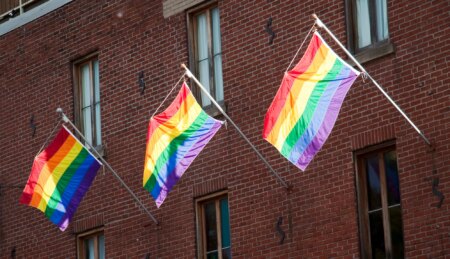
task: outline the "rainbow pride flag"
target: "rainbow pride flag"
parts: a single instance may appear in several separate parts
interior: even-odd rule
[[[38,209],[44,213],[46,217],[63,231],[66,229],[78,206],[84,195],[90,186],[101,164],[67,129],[63,126],[52,142],[34,160],[30,175],[19,202]]]
[[[160,207],[170,191],[197,156],[220,128],[223,122],[216,120],[205,113],[195,99],[187,85],[184,82],[179,92],[175,99],[165,111],[151,118],[148,129],[147,140],[147,145],[143,178],[143,187],[150,192],[155,201],[158,208]]]
[[[294,69],[285,74],[280,87],[266,114],[264,123],[263,138],[273,145],[280,153],[300,169],[304,171],[315,155],[319,151],[331,132],[336,120],[343,101],[350,87],[359,74],[359,71],[355,70],[340,58],[333,51],[324,41],[319,34],[315,32],[304,55]]]

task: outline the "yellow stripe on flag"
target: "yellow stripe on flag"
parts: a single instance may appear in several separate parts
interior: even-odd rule
[[[171,142],[183,132],[191,126],[202,110],[191,93],[190,93],[183,102],[179,110],[167,121],[162,125],[161,125],[154,131],[147,144],[146,157],[143,179],[143,186],[147,182],[154,170],[157,160]]]
[[[278,118],[267,139],[271,143],[272,143],[280,152],[286,139],[302,115],[306,107],[307,102],[312,92],[318,81],[322,80],[326,76],[328,71],[332,68],[336,58],[326,45],[322,44],[316,54],[313,61],[307,71],[294,80],[291,90],[292,100],[287,100]],[[283,120],[279,118],[285,118]]]
[[[44,191],[44,187],[49,178],[54,170],[72,148],[76,141],[73,137],[67,137],[64,143],[52,157],[45,164],[42,168],[41,172],[39,174],[39,178],[34,189],[33,195],[29,205],[37,208],[40,203]]]
[[[56,188],[56,185],[61,177],[76,158],[83,148],[79,142],[75,142],[71,149],[67,154],[55,168],[46,183],[43,190],[42,198],[38,206],[38,209],[44,212],[51,197]],[[68,137],[73,139],[72,135]]]

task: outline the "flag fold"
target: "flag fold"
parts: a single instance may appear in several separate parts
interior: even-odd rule
[[[143,187],[150,192],[156,203],[157,207],[160,207],[170,191],[197,156],[220,128],[223,122],[215,119],[206,114],[202,109],[191,92],[186,83],[184,83],[175,99],[165,111],[151,118],[148,128],[147,139],[147,144],[143,177]]]
[[[29,178],[24,189],[19,202],[36,208],[43,212],[48,219],[59,227],[63,231],[66,229],[78,206],[96,175],[97,171],[100,167],[101,163],[63,126],[48,147],[35,157]]]
[[[318,32],[315,32],[306,51],[300,61],[291,71],[285,73],[280,87],[265,116],[263,134],[263,138],[273,145],[287,159],[300,169],[304,171],[315,155],[321,148],[328,137],[335,123],[343,101],[350,87],[360,73],[345,62],[327,45]]]

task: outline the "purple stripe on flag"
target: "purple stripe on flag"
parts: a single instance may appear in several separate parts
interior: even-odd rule
[[[297,167],[304,171],[313,158],[315,154],[319,151],[331,132],[332,129],[335,123],[343,101],[350,87],[354,81],[358,77],[356,76],[350,77],[342,81],[331,101],[324,119],[322,124],[319,129],[317,133],[302,155],[298,160],[296,164]]]
[[[303,134],[294,146],[290,154],[289,160],[295,164],[316,135],[324,119],[329,106],[332,99],[334,95],[341,83],[343,78],[349,77],[351,70],[344,66],[334,80],[330,81],[322,95],[319,100],[311,120],[307,128]]]
[[[71,189],[67,188],[63,195],[64,199],[68,198],[70,201],[66,207],[65,213],[55,210],[51,218],[52,222],[58,225],[63,232],[68,226],[70,220],[75,212],[84,195],[90,186],[96,175],[96,173],[100,167],[100,165],[94,157],[90,156],[88,157],[93,160],[90,165],[88,170],[84,169],[86,173],[85,175],[76,175],[83,171],[79,169],[72,178],[70,181],[79,182],[79,185],[75,186],[71,186]]]
[[[182,152],[176,158],[176,167],[169,169],[171,170],[166,179],[165,178],[161,187],[160,180],[158,180],[158,184],[160,188],[159,194],[155,200],[157,207],[159,208],[167,196],[168,193],[181,177],[188,167],[215,134],[219,130],[221,126],[221,122],[210,117],[205,121],[204,125],[209,125],[206,127],[201,129],[195,134],[201,137],[193,137],[194,141],[188,145],[183,144]],[[158,174],[164,173],[162,174],[166,176],[168,167],[164,167],[162,171]],[[205,133],[204,131],[208,131]]]

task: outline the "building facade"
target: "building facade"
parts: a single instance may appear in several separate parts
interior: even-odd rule
[[[0,165],[0,258],[447,258],[450,253],[450,211],[448,200],[450,188],[450,90],[448,86],[450,54],[449,5],[447,1],[393,1],[345,0],[325,1],[141,0],[119,1],[50,0],[42,1],[2,1],[0,8],[0,143],[4,150]],[[292,59],[314,24],[312,13],[317,14],[422,131],[431,144],[427,144],[369,79],[360,76],[347,94],[331,135],[304,173],[281,156],[275,148],[261,138],[264,116]],[[141,184],[149,118],[168,106],[179,88],[168,94],[183,76],[182,62],[188,66],[283,180],[276,178],[230,123],[219,131],[191,165],[159,209]],[[62,232],[39,211],[18,203],[34,158],[59,121],[58,106],[71,119],[158,221],[158,226],[139,205],[108,169],[100,170],[66,230]],[[193,82],[186,78],[198,101],[210,115],[221,120],[225,119]],[[344,59],[349,59],[326,32],[319,28],[324,39]],[[293,62],[298,61],[305,45]]]

